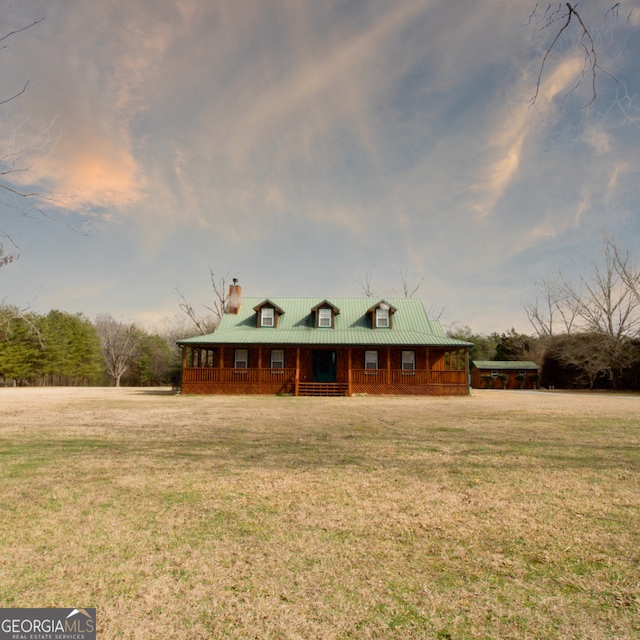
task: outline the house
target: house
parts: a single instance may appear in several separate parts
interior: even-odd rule
[[[230,288],[226,310],[216,331],[211,334],[184,339],[177,342],[182,348],[182,372],[181,389],[183,394],[261,394],[326,395],[383,394],[408,395],[465,395],[469,394],[468,353],[470,343],[449,338],[445,335],[439,322],[429,319],[420,299],[329,298],[242,298],[240,286],[235,282]]]
[[[473,360],[471,368],[471,388],[527,389],[538,388],[540,366],[532,361],[485,361]]]

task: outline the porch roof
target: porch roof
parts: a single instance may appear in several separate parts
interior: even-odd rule
[[[217,330],[211,334],[179,340],[178,345],[213,345],[220,344],[287,345],[388,346],[439,346],[457,348],[471,347],[471,343],[447,337],[439,322],[429,319],[420,299],[386,299],[385,301],[396,309],[392,328],[372,328],[368,312],[375,300],[370,298],[331,298],[325,300],[340,309],[340,314],[335,316],[335,328],[315,328],[312,310],[326,299],[316,298],[273,298],[269,300],[280,307],[285,312],[280,318],[277,328],[257,327],[255,307],[265,300],[264,298],[244,298],[238,314],[224,314]]]

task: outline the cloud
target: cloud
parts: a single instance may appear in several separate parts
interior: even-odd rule
[[[243,275],[268,287],[307,286],[312,272],[314,286],[326,293],[354,282],[362,264],[375,263],[394,288],[401,268],[427,275],[428,297],[449,295],[463,306],[471,283],[490,282],[506,287],[491,299],[506,300],[514,282],[519,288],[529,269],[546,269],[551,262],[539,258],[610,211],[637,211],[637,135],[634,128],[612,127],[614,108],[605,114],[578,108],[582,94],[570,93],[582,68],[581,52],[560,48],[543,73],[536,109],[529,107],[541,61],[535,27],[524,26],[533,7],[528,1],[482,0],[471,6],[440,0],[399,0],[395,3],[292,0],[246,3],[229,0],[165,2],[156,0],[46,2],[46,20],[0,53],[4,83],[20,87],[29,79],[29,92],[11,108],[15,122],[26,122],[24,133],[35,132],[55,119],[53,135],[63,137],[23,176],[25,183],[55,193],[65,215],[86,217],[114,247],[128,246],[127,255],[116,258],[126,274],[140,274],[140,292],[130,277],[110,285],[111,300],[128,294],[127,311],[143,301],[152,287],[143,272],[164,273],[165,280],[192,278],[209,264],[243,264]],[[629,55],[604,49],[603,56],[628,87],[627,97],[638,93],[634,41],[628,37]],[[103,272],[111,250],[81,258],[83,265],[93,258]],[[24,0],[19,6],[39,16],[42,0]],[[604,108],[611,88],[607,80],[602,93]],[[87,291],[87,297],[102,302],[100,293]],[[277,264],[277,277],[265,266]]]
[[[584,130],[583,137],[585,141],[592,147],[596,154],[603,154],[611,150],[611,136],[605,129],[602,123],[588,123]]]
[[[301,134],[302,148],[308,150],[315,140],[329,132],[351,126],[357,132],[364,147],[375,151],[374,136],[366,129],[367,113],[375,96],[384,91],[390,80],[390,76],[368,75],[367,68],[373,60],[380,59],[385,50],[385,43],[428,6],[428,2],[414,1],[394,5],[362,30],[340,41],[335,36],[327,38],[333,46],[322,48],[316,43],[314,55],[301,55],[287,73],[275,78],[269,85],[263,87],[247,110],[241,113],[236,132],[235,147],[239,159],[244,158],[256,145],[260,145],[272,127],[298,130]],[[288,155],[299,151],[299,144],[294,144]],[[284,136],[284,140],[291,142],[290,136]],[[307,161],[313,161],[307,152]]]
[[[512,87],[512,94],[503,107],[497,109],[494,128],[488,132],[486,143],[486,153],[487,167],[481,176],[481,181],[477,182],[471,189],[480,195],[473,208],[481,220],[492,214],[496,205],[516,178],[518,174],[525,145],[541,122],[539,114],[544,113],[552,119],[561,107],[557,100],[569,91],[576,76],[580,71],[582,61],[576,57],[564,59],[546,74],[539,87],[535,106],[522,100],[525,86],[535,86],[531,76],[526,74],[521,82]]]

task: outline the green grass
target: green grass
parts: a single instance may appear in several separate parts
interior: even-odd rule
[[[8,409],[0,424],[0,606],[96,606],[100,638],[519,638],[640,638],[640,398],[482,392],[470,398],[199,398],[141,393],[137,390],[74,391],[35,390],[0,390],[0,403]]]

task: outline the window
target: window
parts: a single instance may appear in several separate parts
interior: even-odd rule
[[[415,370],[415,351],[402,351],[402,370],[411,371]]]
[[[365,350],[365,370],[378,370],[378,351],[374,350]]]
[[[246,369],[248,366],[248,349],[236,349],[235,351],[234,364],[234,368],[239,369]]]
[[[284,350],[280,349],[272,349],[271,352],[271,369],[280,369],[284,368]]]
[[[319,308],[318,311],[318,327],[325,327],[332,328],[332,309],[328,308]]]
[[[274,308],[268,307],[263,307],[261,310],[261,327],[275,327],[275,312]]]
[[[493,370],[492,372],[491,370],[491,377],[493,378],[497,378],[498,376],[498,372],[497,370]]]
[[[389,308],[383,307],[378,307],[375,312],[375,323],[376,328],[388,328],[390,325],[390,317]]]

